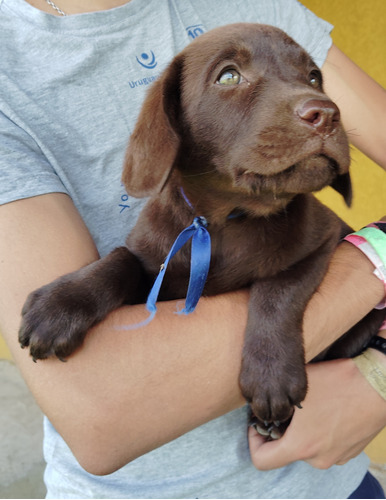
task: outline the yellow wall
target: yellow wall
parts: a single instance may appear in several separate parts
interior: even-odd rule
[[[386,68],[384,51],[386,46],[386,4],[385,0],[326,0],[303,0],[303,4],[334,25],[333,38],[335,44],[368,73],[382,85],[386,88]],[[353,150],[352,175],[354,194],[354,201],[351,209],[346,208],[337,194],[332,190],[328,188],[318,196],[322,201],[330,206],[343,218],[356,229],[386,214],[386,173],[357,150]],[[386,430],[369,446],[368,451],[373,460],[386,463]],[[0,335],[0,358],[10,358],[9,351]]]
[[[1,336],[0,334],[0,358],[4,359],[11,359],[11,356],[7,346],[6,346],[5,342]]]

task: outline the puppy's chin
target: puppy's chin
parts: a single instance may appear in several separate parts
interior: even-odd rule
[[[319,155],[312,155],[290,166],[277,173],[270,175],[263,174],[256,169],[248,168],[240,168],[234,169],[233,182],[234,186],[245,191],[250,195],[252,194],[263,201],[268,201],[271,199],[274,206],[278,201],[278,204],[288,203],[296,194],[309,193],[320,190],[332,183],[338,174],[339,166],[335,160],[323,154]]]

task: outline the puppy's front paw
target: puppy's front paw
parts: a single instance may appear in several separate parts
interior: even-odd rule
[[[301,403],[305,398],[307,390],[307,382],[305,369],[303,363],[299,363],[299,366],[291,365],[290,370],[272,363],[268,368],[264,360],[249,360],[249,363],[244,357],[240,380],[240,386],[243,394],[250,405],[253,415],[250,421],[259,433],[272,439],[277,439],[281,437],[291,420],[295,406],[301,407]]]
[[[31,355],[34,361],[54,356],[63,360],[76,350],[82,343],[88,330],[95,323],[95,306],[86,289],[80,289],[71,282],[63,278],[59,279],[31,293],[25,302],[22,312],[22,321],[19,333],[19,341],[22,348],[29,347]]]

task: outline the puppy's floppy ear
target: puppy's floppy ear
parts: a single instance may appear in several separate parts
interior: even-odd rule
[[[338,175],[331,184],[331,187],[337,191],[338,193],[342,195],[347,206],[350,207],[352,202],[352,188],[350,175],[349,172]]]
[[[180,142],[180,137],[177,131],[178,127],[180,104],[180,84],[183,61],[182,57],[177,56],[171,63],[149,90],[143,105],[136,125],[130,139],[125,158],[122,180],[128,193],[135,197],[145,197],[161,191],[171,172],[178,150]]]

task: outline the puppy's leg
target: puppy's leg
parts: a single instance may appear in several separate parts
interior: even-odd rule
[[[280,437],[284,423],[292,417],[294,406],[299,406],[305,397],[307,389],[302,333],[302,323],[305,307],[324,275],[329,258],[329,252],[318,251],[288,270],[281,273],[274,278],[257,281],[251,288],[249,312],[240,378],[241,389],[261,427],[273,438]]]
[[[133,303],[141,301],[140,288],[142,281],[142,268],[137,258],[125,247],[119,247],[105,257],[79,270],[61,277],[49,284],[31,293],[28,297],[22,311],[22,322],[19,332],[19,341],[22,347],[29,346],[31,355],[34,360],[55,356],[61,359],[66,358],[81,345],[88,330],[94,325],[100,321],[110,312],[125,303]]]
[[[361,353],[361,352],[372,337],[377,334],[383,321],[386,319],[386,309],[373,309],[361,320],[327,349],[313,360],[314,361],[326,360],[344,358],[351,358]]]

